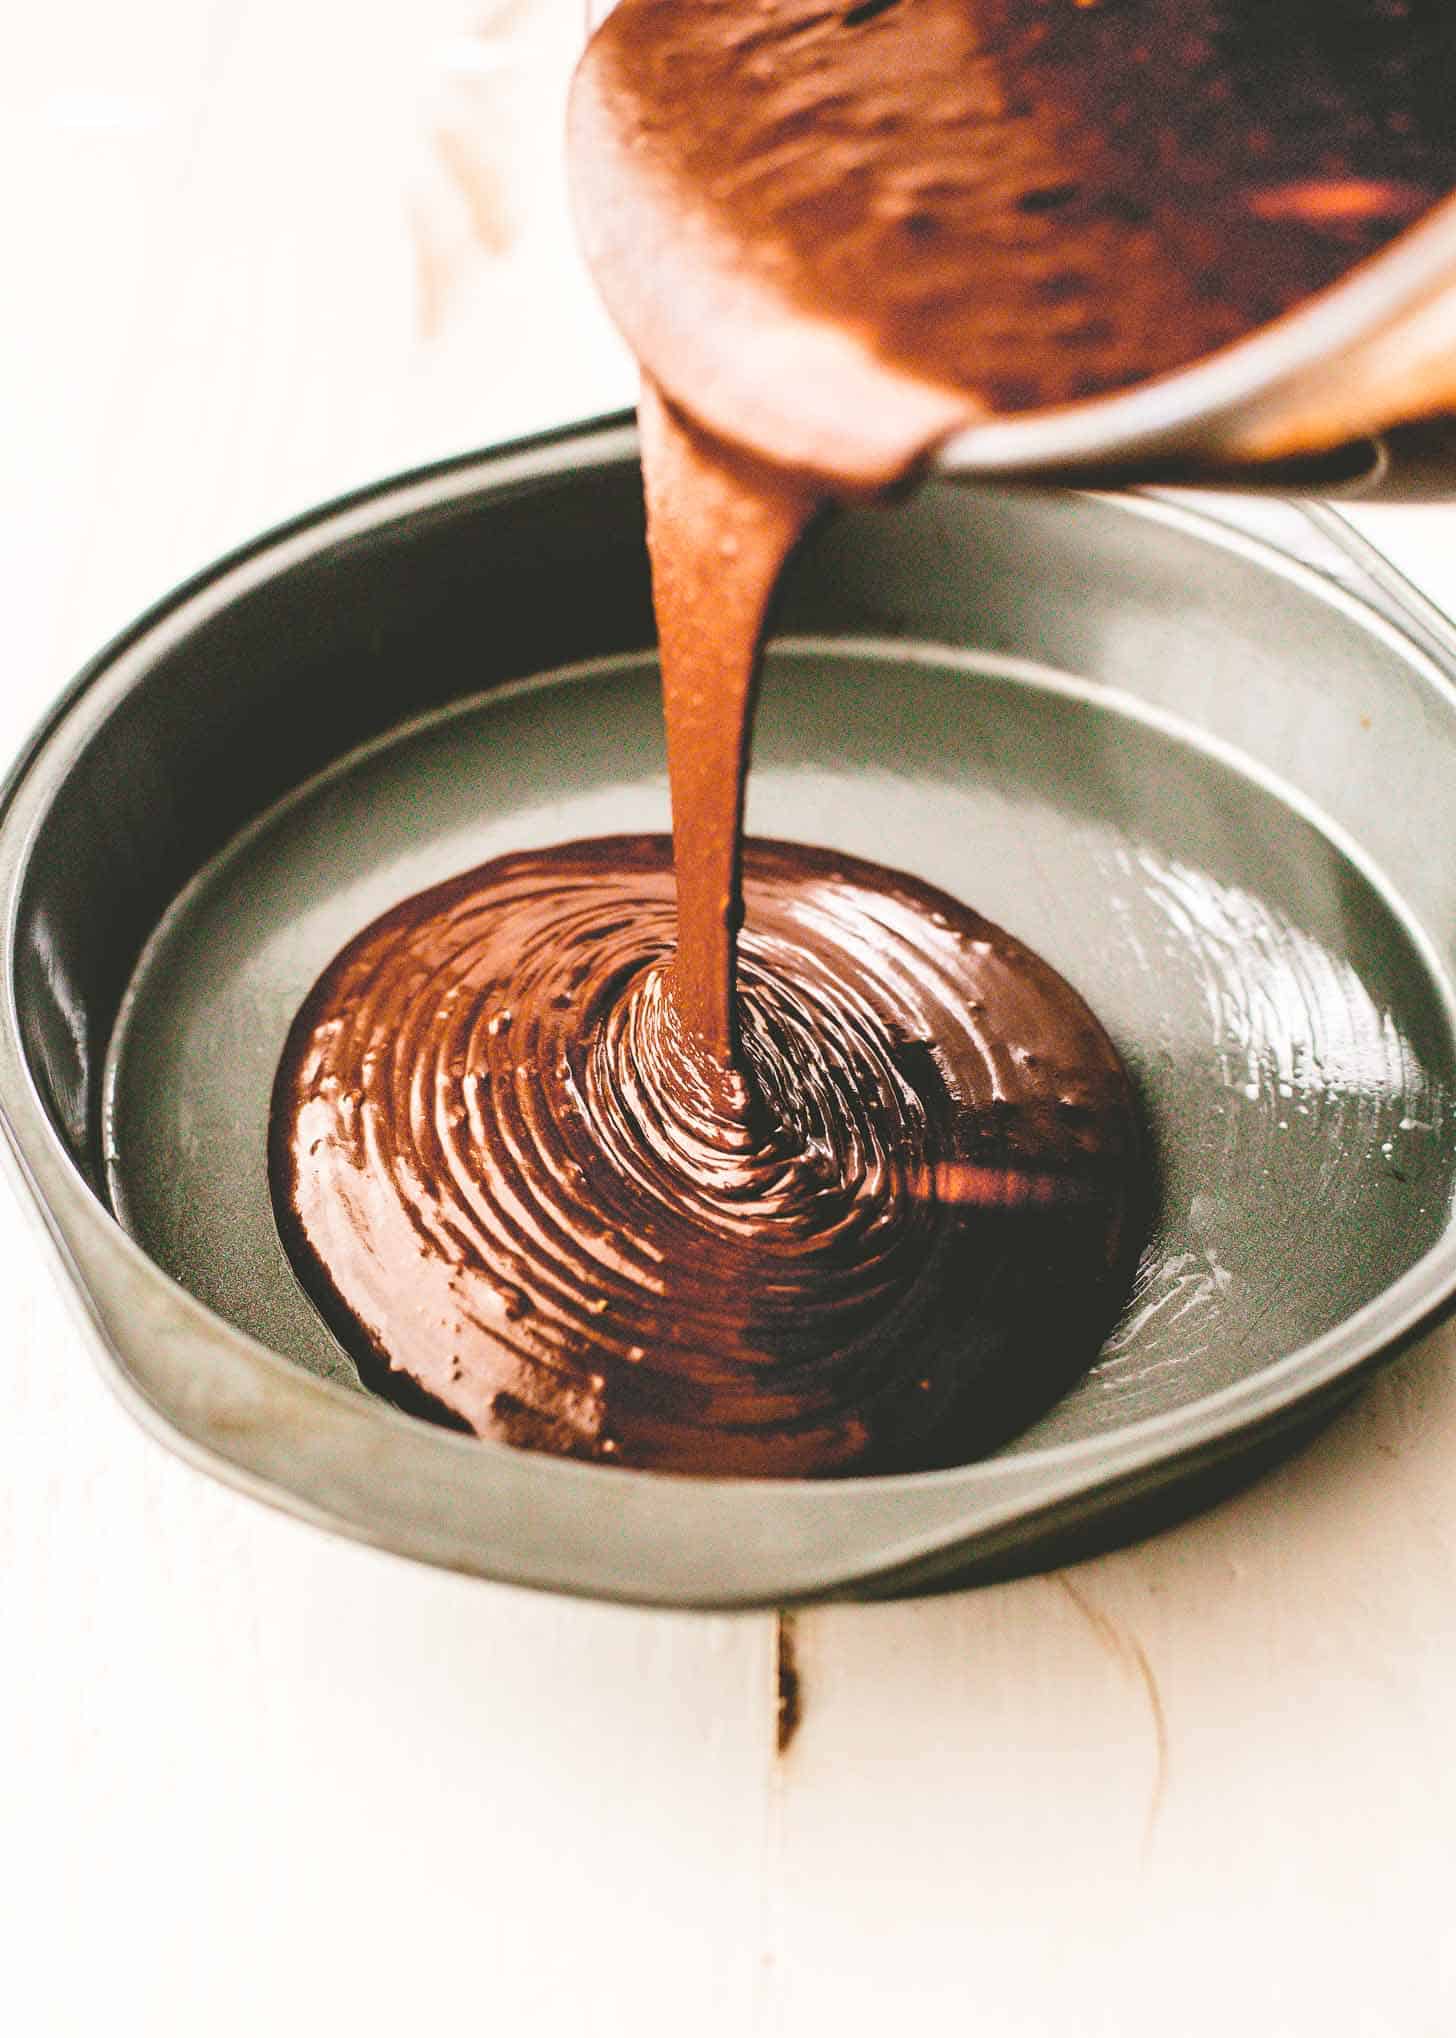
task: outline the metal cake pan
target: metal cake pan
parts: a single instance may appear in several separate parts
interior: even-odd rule
[[[97,1327],[109,1377],[154,1433],[233,1484],[318,1523],[419,1559],[538,1587],[661,1604],[729,1607],[934,1588],[1050,1561],[1181,1513],[1293,1443],[1446,1306],[1456,1286],[1456,858],[1456,638],[1330,517],[1270,502],[1212,514],[1149,498],[975,491],[936,481],[896,508],[839,513],[811,537],[786,586],[758,724],[749,828],[843,847],[922,874],[1014,929],[1075,982],[1109,1025],[1139,1085],[1158,1167],[1157,1218],[1131,1301],[1097,1368],[1033,1428],[989,1460],[944,1473],[833,1482],[735,1482],[643,1475],[517,1453],[429,1426],[367,1394],[295,1283],[273,1229],[263,1158],[267,1091],[289,1019],[323,962],[391,900],[506,847],[666,823],[635,435],[612,420],[403,477],[305,517],[213,567],[145,617],[80,676],[12,772],[0,811],[4,936],[0,1101],[8,1138]]]

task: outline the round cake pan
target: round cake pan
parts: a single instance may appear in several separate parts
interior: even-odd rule
[[[0,816],[5,938],[0,1097],[8,1137],[99,1329],[110,1376],[151,1429],[227,1480],[316,1522],[423,1560],[540,1587],[654,1603],[724,1607],[934,1588],[1063,1558],[1180,1513],[1287,1448],[1445,1306],[1456,1286],[1456,857],[1456,641],[1328,516],[1270,503],[1207,514],[1163,499],[978,491],[936,481],[894,508],[836,513],[811,536],[784,589],[757,722],[749,830],[863,853],[943,886],[1029,941],[1089,997],[1137,1080],[1156,1163],[1156,1219],[1126,1311],[1092,1372],[1036,1425],[989,1460],[936,1474],[821,1482],[747,1482],[637,1474],[517,1452],[436,1428],[370,1396],[301,1291],[277,1241],[265,1175],[268,1089],[293,1012],[336,948],[393,900],[505,849],[668,822],[635,437],[613,420],[400,478],[276,531],[183,588],[101,656],[65,697],[11,775]]]

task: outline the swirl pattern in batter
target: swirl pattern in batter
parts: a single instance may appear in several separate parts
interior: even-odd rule
[[[1138,1124],[1129,1082],[1107,1037],[1077,994],[1017,941],[930,886],[839,854],[778,843],[745,844],[746,924],[737,949],[737,1077],[731,1085],[682,1038],[670,985],[677,920],[669,838],[620,836],[505,857],[406,901],[361,933],[327,970],[295,1023],[275,1089],[272,1164],[279,1221],[298,1272],[371,1383],[410,1407],[517,1446],[641,1468],[743,1476],[801,1476],[919,1469],[965,1461],[994,1446],[1057,1395],[1090,1362],[1122,1299],[1137,1228]]]

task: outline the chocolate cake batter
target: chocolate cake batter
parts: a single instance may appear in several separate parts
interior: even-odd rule
[[[1093,397],[1175,370],[1284,313],[1373,253],[1456,186],[1456,11],[1447,0],[862,0],[622,0],[587,49],[572,95],[570,151],[577,222],[600,289],[640,360],[673,399],[721,438],[859,490],[893,481],[946,434],[975,419]]]
[[[662,651],[675,838],[613,838],[510,856],[405,902],[350,943],[315,989],[293,1028],[275,1087],[271,1165],[280,1227],[296,1268],[368,1380],[408,1406],[517,1445],[635,1467],[755,1476],[906,1470],[961,1462],[994,1446],[1050,1402],[1090,1361],[1119,1307],[1137,1238],[1139,1136],[1129,1087],[1113,1048],[1077,994],[1011,937],[917,880],[811,848],[740,840],[743,778],[759,639],[776,576],[815,500],[797,481],[684,430],[648,388],[642,408],[651,548]]]
[[[1456,182],[1453,51],[1445,0],[1325,0],[1317,7],[1241,0],[882,0],[833,10],[810,0],[624,0],[583,61],[572,109],[579,214],[604,293],[644,362],[643,443],[675,838],[614,838],[507,857],[405,902],[356,938],[325,974],[297,1019],[277,1078],[270,1159],[281,1228],[296,1267],[371,1382],[418,1410],[512,1444],[637,1467],[744,1475],[816,1475],[953,1465],[991,1448],[1057,1395],[1092,1358],[1120,1303],[1138,1233],[1141,1151],[1130,1087],[1112,1046],[1077,994],[1010,936],[916,880],[822,850],[741,840],[743,778],[760,637],[778,572],[822,495],[897,480],[967,416],[1081,399],[1170,370],[1277,315],[1379,246]]]
[[[949,896],[852,858],[784,844],[750,841],[734,1021],[738,1093],[728,1096],[684,1045],[676,994],[682,949],[667,838],[626,836],[509,856],[406,901],[356,939],[323,976],[296,1022],[278,1077],[272,1162],[281,1224],[294,1263],[369,1382],[410,1406],[517,1445],[636,1467],[742,1475],[799,1475],[912,1469],[969,1460],[1023,1424],[1089,1363],[1119,1304],[1134,1227],[1136,1127],[1118,1058],[1088,1009],[1044,963]]]

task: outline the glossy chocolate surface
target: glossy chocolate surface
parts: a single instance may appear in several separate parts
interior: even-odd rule
[[[1138,1131],[1130,1090],[1113,1048],[1080,997],[1011,937],[931,887],[839,854],[750,841],[736,1008],[742,1090],[736,1107],[698,1073],[669,995],[676,920],[669,839],[625,836],[507,857],[407,901],[359,935],[328,970],[295,1024],[275,1091],[273,1173],[288,1247],[316,1300],[374,1385],[410,1405],[511,1444],[637,1467],[754,1476],[911,1469],[960,1462],[993,1446],[1054,1397],[1089,1363],[1120,1302],[1137,1231]]]

